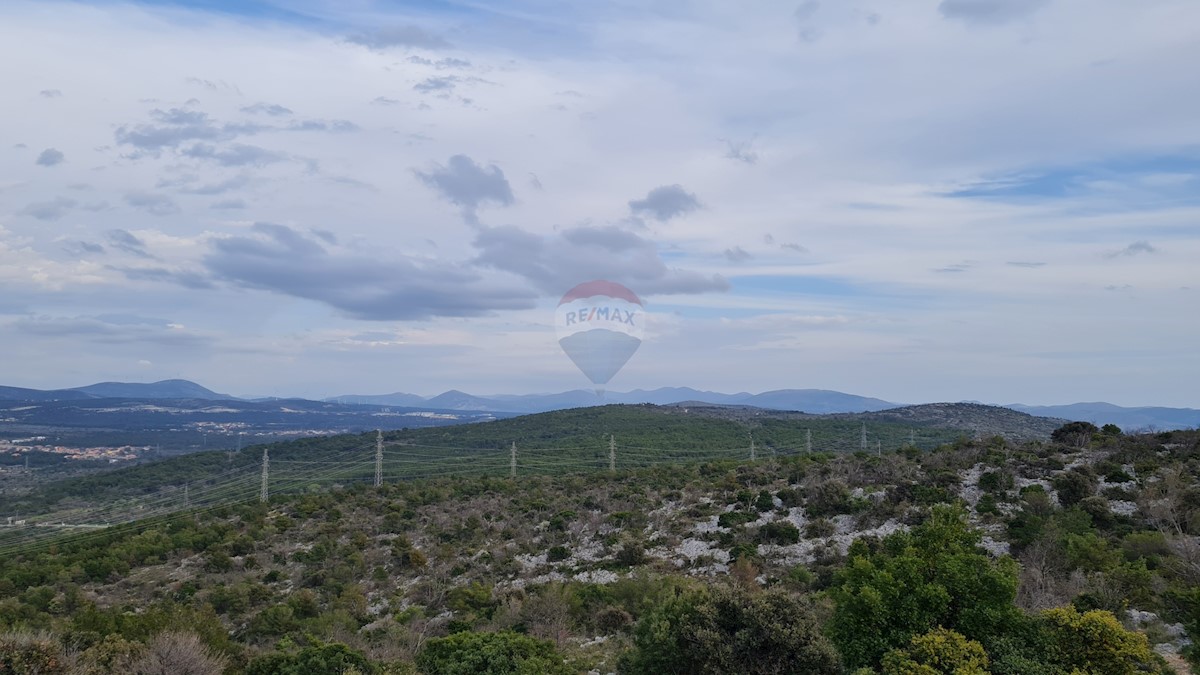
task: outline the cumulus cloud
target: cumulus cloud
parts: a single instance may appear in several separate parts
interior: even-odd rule
[[[466,155],[451,156],[446,165],[435,165],[429,171],[415,171],[419,179],[449,201],[462,209],[465,217],[471,224],[476,222],[475,212],[480,207],[490,203],[505,206],[512,205],[514,198],[510,184],[501,169],[494,165],[483,167]]]
[[[313,120],[293,121],[287,125],[286,129],[292,131],[326,131],[338,133],[357,131],[359,128],[357,124],[347,120]]]
[[[1141,254],[1151,254],[1156,253],[1158,249],[1145,240],[1140,240],[1132,243],[1122,249],[1110,252],[1105,256],[1109,258],[1132,257]]]
[[[645,215],[663,222],[699,209],[701,205],[695,195],[686,191],[682,186],[676,184],[662,186],[652,189],[643,199],[630,201],[629,206],[634,215]]]
[[[502,285],[465,266],[398,255],[387,259],[367,257],[338,248],[324,239],[278,224],[256,223],[249,236],[235,236],[213,240],[211,252],[204,259],[206,267],[216,276],[237,285],[321,302],[353,318],[369,320],[399,320],[422,319],[438,316],[478,316],[497,310],[531,308],[537,295],[525,287]]]
[[[38,94],[44,98],[57,98],[62,96],[61,90],[55,89],[43,89]]]
[[[40,153],[36,161],[36,165],[51,167],[64,162],[64,154],[59,150],[52,148],[47,148]]]
[[[108,238],[110,243],[113,247],[139,257],[148,258],[153,257],[146,251],[144,242],[139,238],[126,230],[120,229],[113,229],[108,234]]]
[[[31,203],[18,211],[18,215],[26,215],[39,220],[48,221],[58,220],[78,205],[76,201],[68,198],[58,197],[49,201]]]
[[[444,58],[435,60],[415,55],[408,57],[408,62],[420,65],[430,66],[440,70],[451,68],[467,68],[471,66],[471,62],[463,59],[453,58]]]
[[[551,236],[538,235],[512,225],[480,229],[474,243],[479,252],[475,263],[515,274],[528,280],[543,293],[555,296],[584,281],[601,277],[625,284],[640,294],[672,294],[699,293],[728,290],[729,284],[723,277],[668,267],[661,258],[654,242],[615,226],[569,228]]]
[[[177,108],[165,110],[157,109],[150,112],[154,122],[121,126],[114,132],[118,145],[129,145],[142,152],[157,153],[164,149],[177,147],[189,141],[204,141],[213,142],[233,139],[241,135],[254,134],[264,129],[261,125],[219,123],[204,112]]]
[[[179,212],[179,207],[171,198],[164,195],[142,192],[133,192],[125,195],[124,200],[128,205],[145,211],[153,215],[160,216],[172,215]]]
[[[251,166],[260,167],[286,160],[287,156],[282,153],[268,150],[258,146],[243,144],[233,144],[223,148],[219,148],[213,145],[204,143],[198,143],[183,150],[181,154],[187,157],[212,161],[222,166],[233,167]]]
[[[411,47],[435,50],[448,48],[452,45],[441,36],[414,25],[398,25],[347,36],[346,41],[374,49],[380,50],[392,47]]]
[[[1049,0],[943,0],[938,7],[940,13],[947,18],[977,24],[999,24],[1026,17],[1049,4]]]
[[[736,263],[745,262],[754,258],[751,254],[739,246],[726,249],[724,252],[725,257],[731,262]]]
[[[443,76],[439,77],[430,77],[414,85],[413,89],[421,93],[444,92],[448,92],[453,91],[458,80],[456,76]]]
[[[263,114],[274,117],[289,116],[293,114],[292,110],[279,104],[273,104],[261,102],[246,106],[239,109],[243,112],[254,114]]]
[[[800,244],[792,243],[780,243],[780,248],[793,251],[799,253],[807,253],[808,249]]]

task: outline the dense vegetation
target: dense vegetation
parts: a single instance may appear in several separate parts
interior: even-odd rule
[[[355,482],[276,496],[270,502],[220,506],[67,537],[48,547],[7,548],[0,567],[0,670],[98,673],[502,673],[611,672],[628,673],[1081,674],[1163,673],[1185,667],[1174,652],[1197,658],[1186,638],[1200,636],[1200,436],[1193,431],[1127,437],[1115,429],[1071,428],[1049,443],[1010,444],[1001,438],[958,441],[927,452],[907,447],[876,454],[760,455],[760,461],[710,460],[607,472],[537,474],[506,477],[465,474],[388,483],[377,489]],[[697,433],[721,434],[721,426],[700,425]],[[581,436],[603,438],[603,430],[583,428]]]
[[[845,416],[737,421],[684,413],[681,408],[615,405],[544,413],[485,423],[386,432],[385,474],[390,481],[450,474],[507,475],[510,446],[517,443],[521,473],[560,473],[607,467],[610,436],[620,447],[619,465],[626,468],[676,461],[694,462],[705,459],[748,459],[751,437],[763,457],[804,451],[811,431],[812,448],[823,451],[846,451],[859,448],[863,423]],[[94,475],[74,477],[39,486],[35,491],[11,491],[0,495],[0,515],[27,514],[83,507],[96,508],[117,501],[175,492],[190,482],[197,489],[218,484],[228,472],[252,471],[259,466],[263,445],[253,445],[234,453],[220,451],[202,452]],[[271,457],[278,462],[275,475],[281,487],[304,475],[304,483],[329,483],[373,477],[374,433],[306,438],[270,445]],[[930,448],[956,439],[964,433],[961,429],[924,427],[886,422],[870,422],[865,424],[871,447],[897,448],[912,439],[918,447]],[[342,462],[345,470],[308,479],[317,463]],[[241,497],[251,497],[258,486],[248,483],[239,486]]]

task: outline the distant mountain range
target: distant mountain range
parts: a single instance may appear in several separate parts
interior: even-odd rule
[[[812,389],[780,390],[757,394],[745,393],[730,394],[675,387],[625,392],[607,392],[602,396],[588,390],[575,390],[553,394],[505,395],[482,397],[452,390],[428,399],[410,394],[400,393],[372,396],[352,395],[335,397],[325,400],[346,403],[391,406],[409,406],[420,405],[440,409],[524,413],[532,413],[616,403],[666,405],[690,401],[722,405],[737,405],[779,410],[795,410],[816,414],[870,412],[898,407],[902,404],[833,391]]]
[[[460,411],[524,414],[616,403],[668,405],[689,402],[824,414],[874,412],[898,408],[904,404],[828,390],[812,389],[785,389],[754,394],[746,392],[731,394],[678,387],[606,393],[602,396],[588,390],[543,394],[478,396],[454,389],[430,398],[406,393],[336,396],[324,400],[341,404]],[[1200,410],[1188,408],[1149,407],[1124,407],[1098,402],[1050,406],[1008,404],[1003,407],[1041,417],[1088,421],[1101,425],[1111,422],[1127,430],[1200,428]],[[107,398],[151,399],[240,400],[235,397],[215,392],[188,380],[174,379],[151,383],[107,382],[69,389],[43,390],[0,386],[0,400],[39,401],[62,401]]]
[[[77,400],[107,398],[167,399],[237,400],[233,396],[217,393],[188,380],[173,379],[150,383],[104,382],[77,388],[54,390],[42,390],[0,386],[0,400],[50,401],[65,400]]]
[[[1012,404],[1003,406],[1033,415],[1062,418],[1077,421],[1088,421],[1100,425],[1111,423],[1116,424],[1126,431],[1185,429],[1200,427],[1200,410],[1188,408],[1146,407],[1124,407],[1102,402],[1049,406],[1031,406],[1019,404]]]

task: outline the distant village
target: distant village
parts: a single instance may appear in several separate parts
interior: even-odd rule
[[[0,438],[0,454],[19,455],[31,452],[39,452],[60,455],[69,460],[82,460],[105,461],[112,463],[136,460],[143,454],[152,450],[152,446],[137,446],[127,445],[115,447],[70,447],[46,444],[47,436],[35,436],[34,437],[20,438],[5,440]]]

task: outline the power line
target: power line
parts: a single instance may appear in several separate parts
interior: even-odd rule
[[[374,487],[380,487],[382,483],[383,440],[382,434],[382,430],[377,430],[375,457],[375,464]]]

